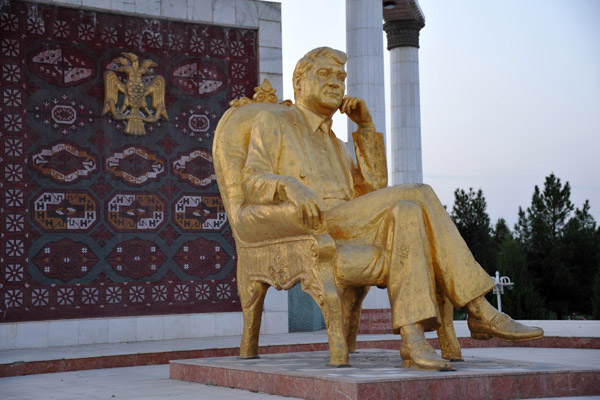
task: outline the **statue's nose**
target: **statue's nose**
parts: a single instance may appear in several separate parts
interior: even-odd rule
[[[334,76],[328,81],[328,85],[334,87],[341,87],[341,83],[338,78]]]

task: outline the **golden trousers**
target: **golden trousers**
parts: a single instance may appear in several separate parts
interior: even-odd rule
[[[392,321],[394,330],[412,323],[421,323],[425,329],[436,329],[440,322],[435,293],[437,287],[449,298],[456,308],[461,308],[466,304],[493,289],[493,281],[474,258],[450,217],[429,185],[409,184],[385,188],[350,200],[325,212],[326,231],[335,239],[338,252],[336,260],[336,273],[339,284],[347,286],[372,286],[387,287],[392,311]]]

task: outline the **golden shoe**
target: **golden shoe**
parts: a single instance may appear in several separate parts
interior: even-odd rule
[[[444,371],[450,371],[452,370],[450,362],[446,361],[439,357],[431,345],[427,342],[426,338],[412,343],[403,343],[401,347],[401,356],[403,360],[403,368],[411,368],[426,369]]]
[[[515,321],[505,313],[498,313],[488,322],[469,316],[468,321],[468,327],[471,333],[472,338],[480,340],[486,340],[492,337],[507,341],[521,341],[535,339],[543,336],[544,332],[541,328],[524,325]]]

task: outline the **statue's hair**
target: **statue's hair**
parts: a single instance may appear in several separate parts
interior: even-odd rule
[[[307,72],[311,70],[315,63],[315,60],[322,57],[328,57],[340,64],[345,64],[347,60],[347,56],[344,52],[327,47],[320,47],[312,50],[305,54],[303,58],[298,61],[293,74],[294,92],[294,97],[297,98],[297,91],[295,84],[298,78],[303,78]]]

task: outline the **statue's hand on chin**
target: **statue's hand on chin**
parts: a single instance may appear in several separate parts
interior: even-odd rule
[[[375,127],[369,110],[364,100],[360,98],[345,96],[339,109],[341,113],[347,114],[352,121],[357,124],[360,129],[365,130],[369,130],[374,131]]]

